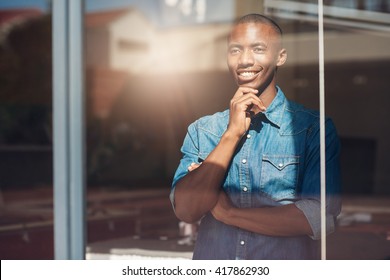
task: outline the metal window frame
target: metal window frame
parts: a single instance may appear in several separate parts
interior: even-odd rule
[[[355,9],[331,6],[322,5],[322,17],[324,22],[328,24],[360,29],[367,30],[371,30],[385,32],[390,32],[390,18],[388,13],[385,13],[373,11],[359,10]],[[279,0],[264,0],[264,10],[268,13],[283,18],[310,21],[318,21],[318,9],[320,4],[306,3],[293,1]]]
[[[320,118],[320,168],[321,188],[320,192],[321,212],[321,259],[326,261],[326,240],[327,242],[326,233],[326,173],[325,132],[325,92],[324,49],[324,23],[323,2],[322,0],[318,0],[318,28],[319,36],[318,40],[319,48],[319,86]]]
[[[55,259],[85,259],[86,241],[86,213],[85,176],[84,135],[85,131],[84,126],[84,74],[83,51],[83,1],[75,0],[57,0],[52,2],[53,6],[52,14],[53,72],[53,150],[54,194],[54,251]]]

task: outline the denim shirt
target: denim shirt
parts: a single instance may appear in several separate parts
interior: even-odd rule
[[[320,222],[320,167],[319,114],[287,99],[279,87],[277,87],[277,95],[265,112],[257,115],[253,118],[249,129],[241,141],[233,157],[222,186],[235,207],[245,208],[271,207],[294,203],[305,215],[313,231],[313,236],[274,237],[251,232],[219,222],[209,212],[201,220],[193,257],[195,259],[316,259],[320,257],[319,242],[321,229]],[[201,118],[190,125],[181,150],[183,155],[173,180],[170,198],[174,207],[174,189],[177,182],[188,173],[187,169],[192,162],[201,163],[216,146],[227,127],[229,119],[229,110],[212,115]],[[339,141],[334,125],[330,119],[326,119],[326,155],[327,219],[327,233],[333,232],[335,219],[340,212],[341,205],[339,197],[340,187],[339,152],[340,148]]]

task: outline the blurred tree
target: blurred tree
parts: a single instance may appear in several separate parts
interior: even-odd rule
[[[51,114],[52,92],[52,59],[51,36],[51,15],[44,15],[44,16],[20,22],[15,22],[7,31],[1,30],[3,37],[0,44],[0,143],[8,145],[20,144],[37,145],[51,144]]]

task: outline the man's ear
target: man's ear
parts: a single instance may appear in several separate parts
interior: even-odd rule
[[[281,66],[286,62],[287,58],[287,53],[286,49],[282,48],[284,49],[281,49],[278,55],[277,66]]]

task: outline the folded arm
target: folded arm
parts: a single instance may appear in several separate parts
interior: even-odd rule
[[[225,133],[220,142],[200,166],[189,173],[177,182],[175,189],[175,212],[177,217],[181,220],[190,223],[198,221],[204,214],[212,209],[215,205],[217,203],[221,185],[233,154],[239,140]]]
[[[253,232],[265,235],[274,236],[284,236],[313,235],[311,227],[304,213],[293,204],[286,205],[275,207],[251,208],[237,208],[233,206],[225,192],[221,191],[216,204],[211,212],[216,219],[226,224],[244,229]]]

